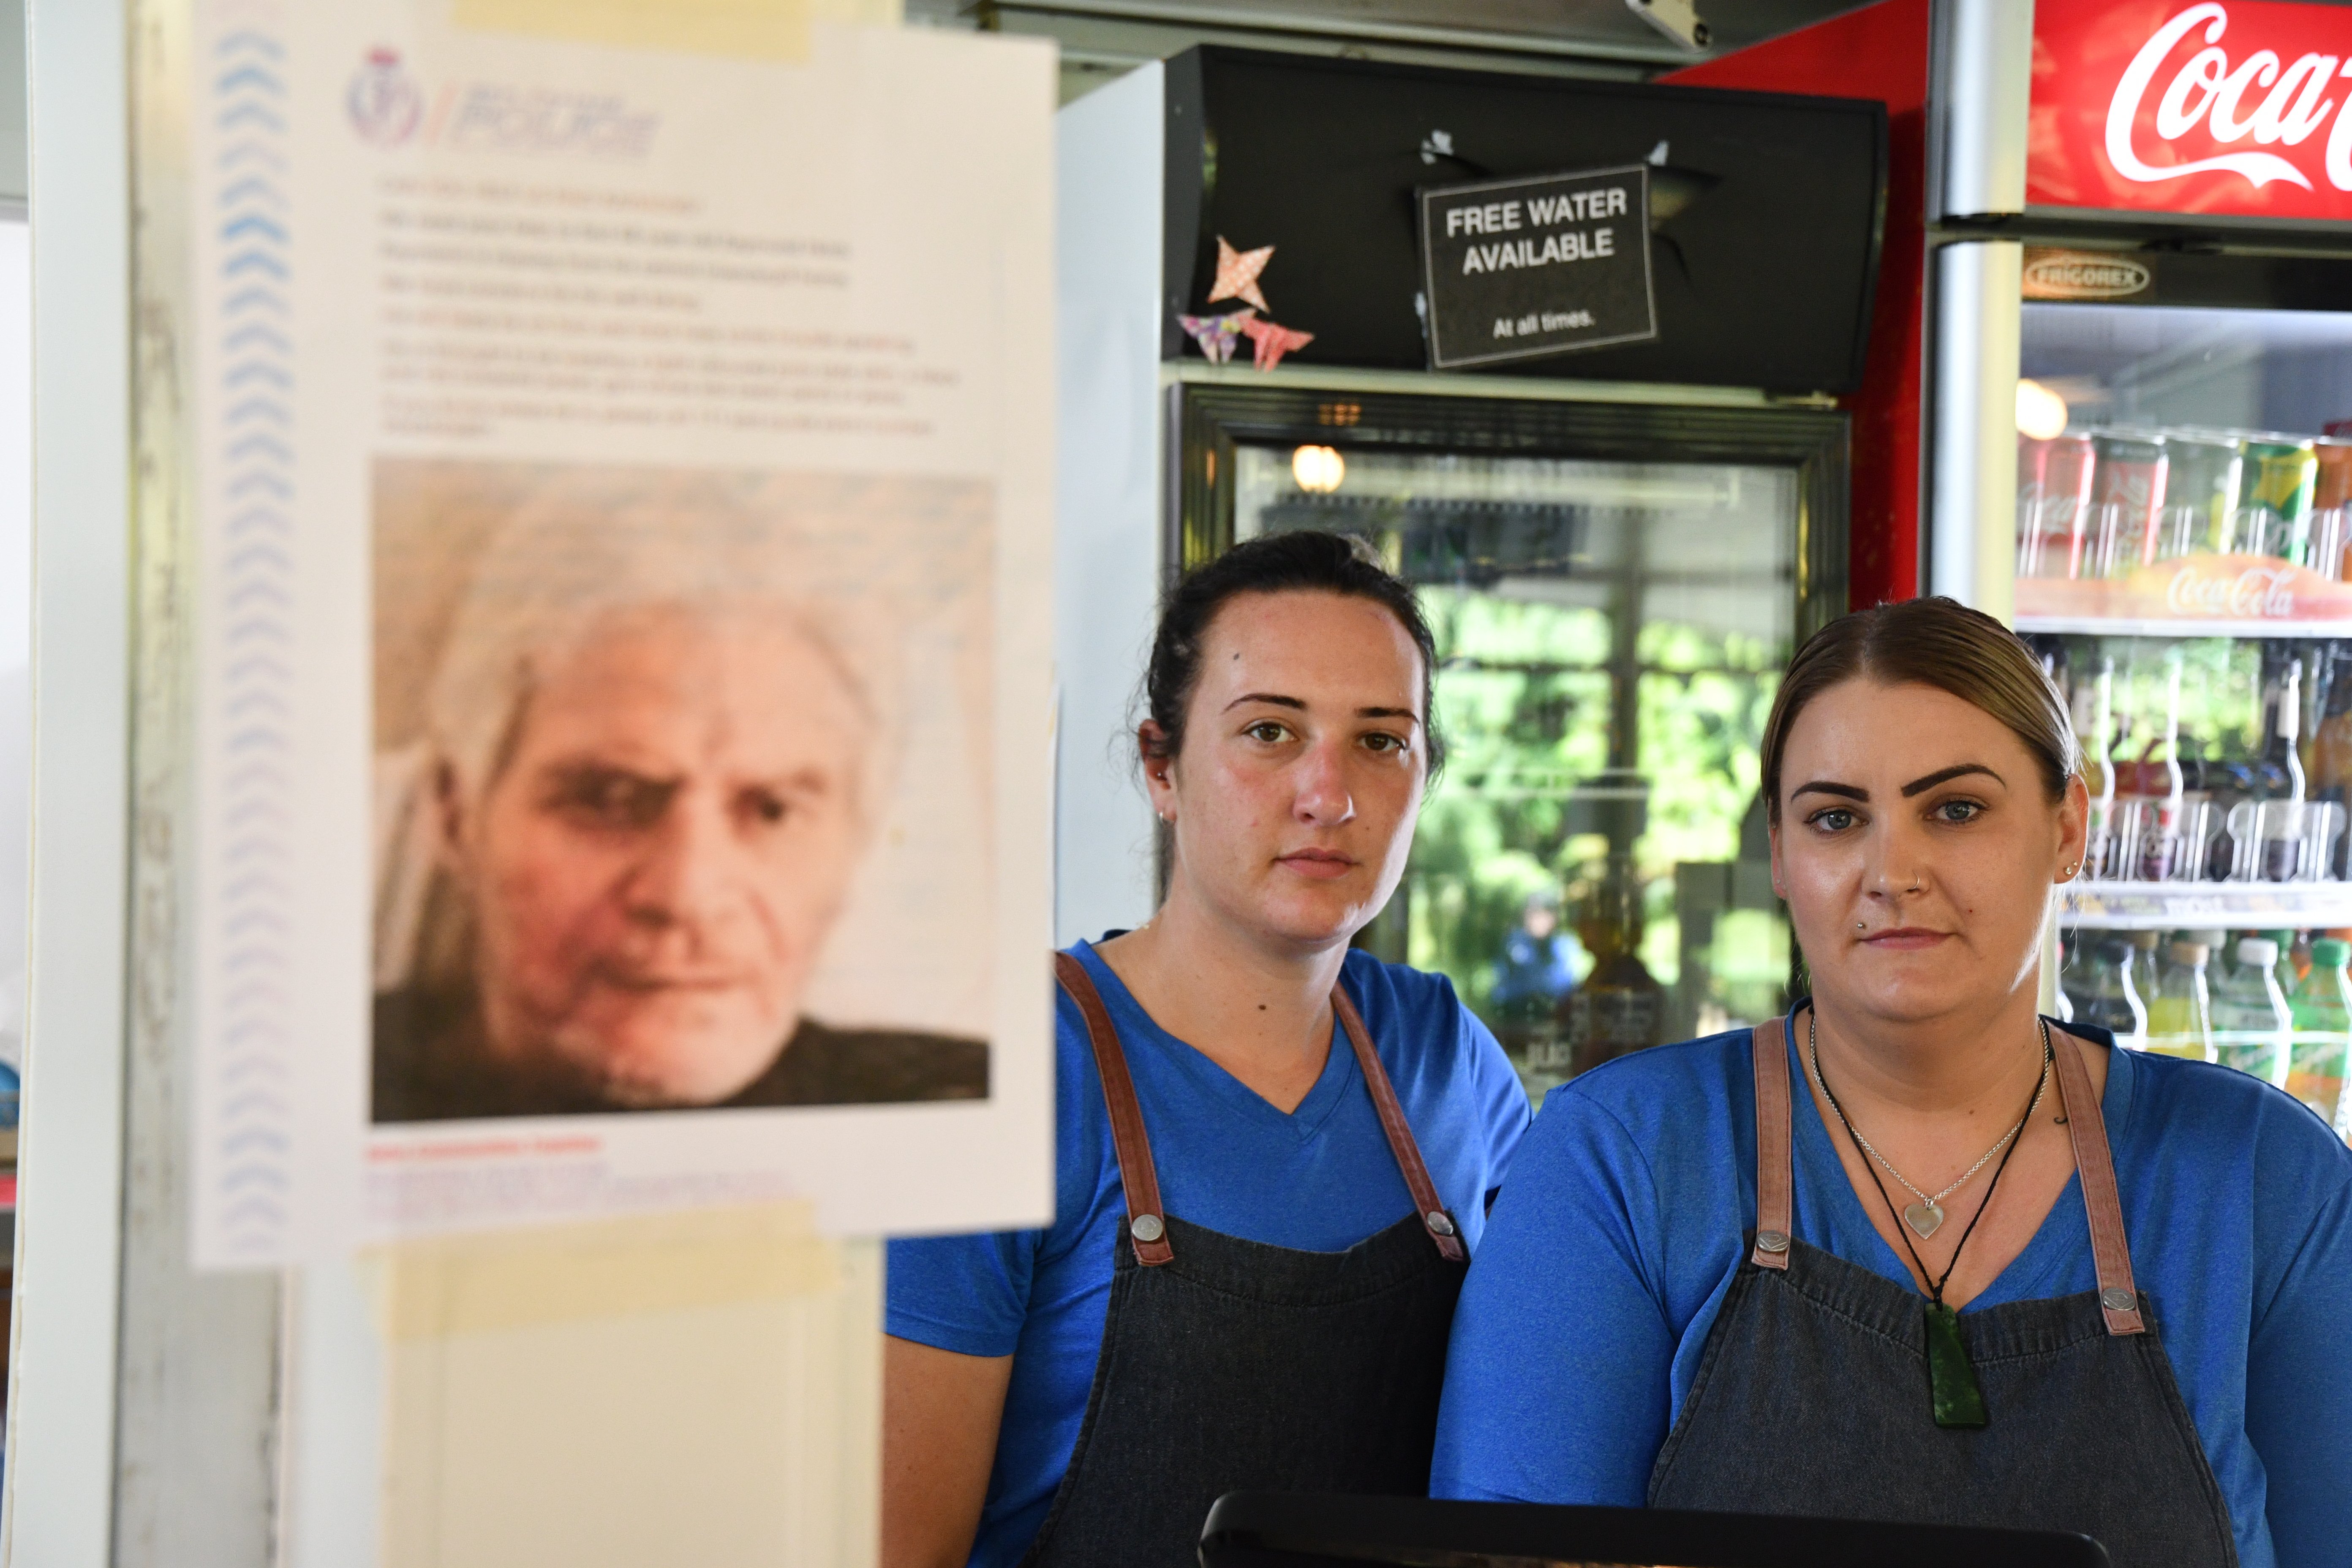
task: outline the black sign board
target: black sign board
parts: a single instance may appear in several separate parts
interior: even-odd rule
[[[1449,369],[1652,339],[1659,335],[1651,275],[1647,165],[1638,163],[1612,169],[1495,180],[1424,189],[1419,193],[1428,353],[1432,368]]]

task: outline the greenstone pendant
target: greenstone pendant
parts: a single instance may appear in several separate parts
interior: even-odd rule
[[[1955,1311],[1944,1304],[1930,1301],[1926,1308],[1926,1341],[1933,1418],[1939,1428],[1982,1429],[1990,1425],[1981,1388],[1971,1360],[1961,1338]]]

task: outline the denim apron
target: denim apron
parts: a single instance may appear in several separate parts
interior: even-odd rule
[[[1164,1213],[1140,1110],[1116,1030],[1084,966],[1067,954],[1056,955],[1057,978],[1083,1011],[1108,1105],[1129,1217],[1117,1241],[1109,1306],[1088,1404],[1067,1471],[1024,1563],[1043,1567],[1196,1565],[1200,1531],[1213,1500],[1231,1489],[1265,1489],[1423,1495],[1426,1490],[1449,1331],[1467,1255],[1430,1177],[1393,1090],[1352,1001],[1337,986],[1331,997],[1417,1211],[1344,1252],[1312,1252],[1253,1242],[1202,1228]]]
[[[2052,1031],[2056,1076],[2088,1219],[2099,1288],[2070,1297],[2005,1303],[1961,1314],[1958,1324],[1982,1387],[1990,1425],[1977,1430],[1939,1428],[1930,1415],[1922,1295],[1792,1237],[1791,1087],[1780,1019],[1751,1032],[1758,1118],[1758,1226],[1709,1337],[1690,1394],[1652,1470],[1648,1501],[1654,1507],[2076,1531],[2099,1539],[2117,1568],[2236,1568],[2230,1517],[2157,1334],[2150,1303],[2136,1290],[2104,1118],[2074,1037]]]

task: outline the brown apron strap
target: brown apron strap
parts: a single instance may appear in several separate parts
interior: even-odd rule
[[[1784,1270],[1788,1268],[1792,1224],[1793,1184],[1790,1084],[1786,1060],[1783,1020],[1776,1017],[1752,1028],[1750,1045],[1754,1076],[1757,1121],[1757,1231],[1750,1258],[1758,1268]]]
[[[1391,1085],[1358,1011],[1341,984],[1335,984],[1331,1001],[1356,1057],[1392,1152],[1422,1219],[1441,1257],[1453,1263],[1467,1260],[1454,1217],[1444,1208]]]
[[[2054,1028],[2051,1035],[2060,1091],[2088,1220],[2103,1312],[2110,1336],[2136,1335],[2147,1331],[2133,1276],[2116,1181],[2102,1112],[2074,1037]]]
[[[1173,1259],[1150,1145],[1135,1089],[1114,1026],[1084,965],[1072,954],[1056,952],[1054,963],[1058,982],[1078,1005],[1086,1021],[1108,1111],[1127,1207],[1129,1234],[1139,1263],[1147,1267],[1169,1263]]]

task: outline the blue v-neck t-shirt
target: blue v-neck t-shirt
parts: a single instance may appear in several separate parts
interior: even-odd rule
[[[1469,1274],[1454,1329],[1432,1488],[1440,1497],[1641,1507],[1654,1460],[1686,1398],[1755,1220],[1754,1089],[1745,1030],[1638,1053],[1585,1074],[1546,1097]],[[2230,1513],[2242,1568],[2312,1568],[2345,1562],[2352,1515],[2352,1152],[2300,1101],[2247,1075],[2207,1064],[2114,1049],[2102,1100],[2137,1286],[2147,1295],[2182,1396]],[[1907,1287],[1908,1270],[1867,1218],[1805,1082],[1796,1038],[1790,1040],[1797,1237]],[[2079,1179],[2070,1181],[2033,1238],[1965,1311],[2097,1289]],[[2111,1047],[2103,1030],[2069,1026]]]
[[[895,1241],[888,1246],[886,1326],[890,1335],[970,1355],[1015,1358],[972,1564],[1014,1564],[1034,1538],[1076,1445],[1104,1331],[1117,1232],[1126,1208],[1098,1072],[1077,1005],[1056,988],[1056,1219],[1045,1229]],[[1158,1026],[1087,943],[1071,949],[1088,971],[1116,1026],[1137,1089],[1167,1213],[1223,1234],[1304,1251],[1341,1251],[1397,1223],[1414,1208],[1349,1045],[1338,1028],[1321,1077],[1295,1111],[1284,1113],[1199,1051]],[[1446,978],[1381,963],[1359,951],[1347,954],[1342,982],[1360,1010],[1436,1186],[1475,1258],[1488,1202],[1528,1121],[1528,1101],[1513,1069],[1489,1031],[1460,1004]]]

